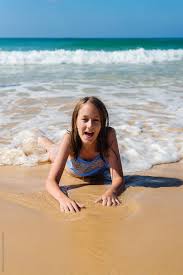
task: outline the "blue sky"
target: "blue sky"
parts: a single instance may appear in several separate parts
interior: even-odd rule
[[[0,0],[0,37],[183,37],[183,0],[93,0]]]

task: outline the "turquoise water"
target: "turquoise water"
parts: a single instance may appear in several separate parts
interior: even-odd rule
[[[183,49],[183,38],[151,38],[146,39],[142,38],[133,38],[129,39],[125,38],[107,39],[78,39],[66,38],[68,39],[60,38],[51,38],[53,39],[45,38],[40,39],[36,38],[11,38],[7,39],[3,38],[0,38],[0,49],[4,51],[16,51],[39,50],[59,50],[57,49],[72,50],[80,49],[87,50],[101,50],[108,51],[125,50],[143,48],[148,50],[153,49],[158,49],[162,50],[169,49]]]

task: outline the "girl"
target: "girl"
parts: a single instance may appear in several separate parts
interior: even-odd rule
[[[52,141],[44,137],[39,137],[39,143],[47,149],[49,153],[49,157],[52,163],[52,164],[46,183],[46,190],[60,203],[60,210],[63,212],[78,212],[85,206],[71,199],[60,190],[59,183],[61,177],[64,169],[71,174],[80,177],[95,176],[93,175],[104,174],[104,179],[108,171],[110,171],[110,176],[112,180],[112,184],[108,190],[94,202],[101,202],[103,206],[117,206],[120,202],[117,196],[119,192],[124,188],[124,183],[122,167],[118,147],[115,131],[113,128],[109,127],[109,122],[108,113],[104,104],[97,97],[84,97],[76,105],[72,115],[72,120],[71,131],[69,131],[64,135],[63,139],[59,145],[55,145]]]

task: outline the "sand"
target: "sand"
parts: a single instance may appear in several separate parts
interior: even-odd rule
[[[1,245],[0,258],[1,270],[4,274],[37,275],[35,274],[84,275],[183,275],[182,253],[183,249],[183,220],[182,216],[183,208],[183,162],[178,163],[155,166],[151,170],[126,176],[127,185],[125,192],[120,197],[122,204],[117,207],[104,207],[100,204],[95,204],[94,200],[109,186],[89,184],[78,179],[64,175],[62,180],[70,197],[85,204],[86,209],[74,214],[65,214],[59,211],[58,203],[44,190],[44,184],[49,168],[49,164],[30,168],[20,167],[0,167],[1,177],[0,181]]]

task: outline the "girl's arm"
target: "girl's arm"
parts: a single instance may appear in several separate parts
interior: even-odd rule
[[[108,189],[110,190],[117,195],[120,192],[125,189],[125,184],[123,175],[123,171],[121,161],[120,156],[117,139],[115,130],[112,128],[111,127],[108,135],[109,149],[108,162],[109,160],[110,171],[112,182],[112,184],[110,188]]]
[[[62,142],[60,143],[58,152],[56,157],[54,161],[51,165],[51,168],[48,177],[46,181],[46,188],[49,193],[60,203],[60,207],[61,211],[66,212],[74,212],[74,211],[78,212],[82,206],[69,198],[60,190],[59,183],[68,157],[70,152],[70,134],[66,133],[63,138]]]
[[[110,187],[96,202],[102,202],[103,205],[111,206],[112,205],[116,205],[120,204],[120,202],[117,197],[118,194],[124,190],[125,186],[124,178],[123,175],[123,171],[119,152],[117,140],[115,131],[114,129],[110,127],[109,129],[108,138],[109,149],[108,154],[108,160],[110,168],[110,172],[112,180],[112,184]]]

